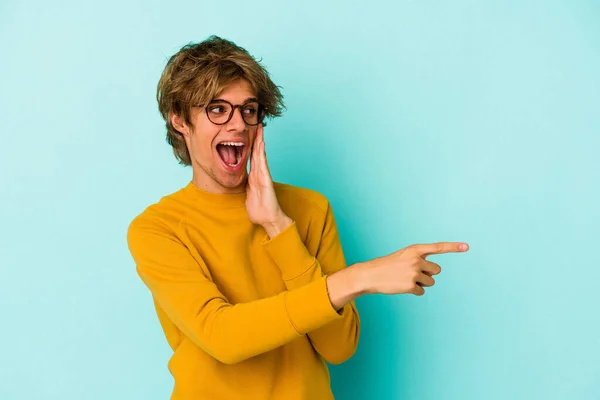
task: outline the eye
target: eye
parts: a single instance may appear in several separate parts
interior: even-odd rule
[[[227,111],[227,107],[225,105],[221,104],[214,104],[208,106],[208,111],[212,114],[222,114],[226,112]]]
[[[244,106],[243,110],[244,114],[252,116],[256,114],[258,112],[257,110],[257,106],[253,104],[252,105],[248,105]]]

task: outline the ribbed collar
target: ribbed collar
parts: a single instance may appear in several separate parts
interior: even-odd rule
[[[246,197],[246,193],[244,192],[232,194],[225,194],[208,192],[198,187],[192,182],[190,181],[188,185],[183,189],[185,194],[195,199],[214,206],[226,208],[232,208],[245,206]]]

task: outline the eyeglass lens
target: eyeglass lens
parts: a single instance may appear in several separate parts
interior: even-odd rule
[[[235,108],[240,108],[243,119],[247,125],[256,125],[259,123],[262,116],[261,108],[258,102],[249,102],[239,106],[232,106],[229,102],[218,101],[209,103],[206,110],[207,115],[211,122],[218,124],[226,124],[231,118]]]

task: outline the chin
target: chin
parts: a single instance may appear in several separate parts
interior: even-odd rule
[[[227,188],[232,189],[240,187],[245,187],[246,182],[247,180],[247,176],[245,172],[242,176],[238,176],[232,177],[234,176],[225,177],[221,179],[219,179],[218,183],[223,187]]]

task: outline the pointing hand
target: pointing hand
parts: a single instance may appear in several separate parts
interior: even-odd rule
[[[456,252],[465,252],[469,248],[466,243],[458,242],[440,242],[431,244],[416,244],[412,245],[386,256],[374,259],[364,264],[364,278],[365,289],[368,293],[395,294],[411,293],[418,296],[425,294],[424,287],[434,286],[435,281],[432,276],[441,273],[441,268],[438,264],[425,260],[428,255]]]

